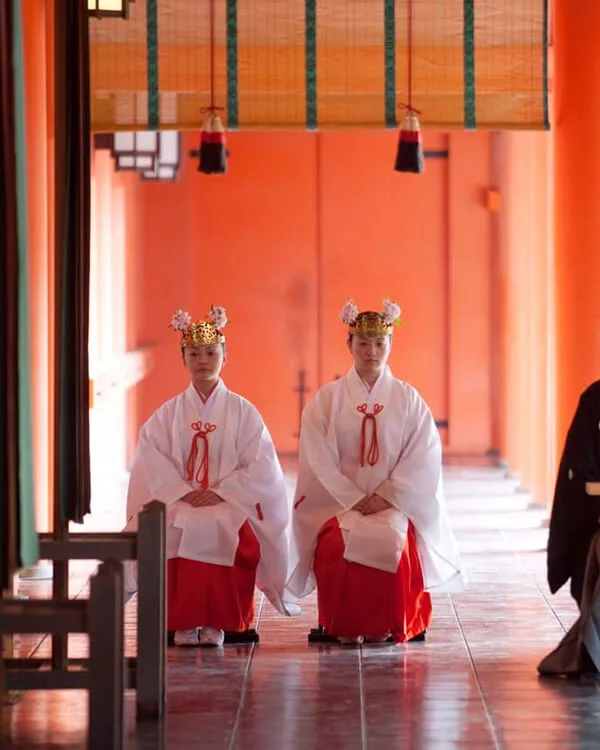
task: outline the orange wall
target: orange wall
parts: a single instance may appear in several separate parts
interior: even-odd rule
[[[377,307],[384,296],[394,297],[404,308],[405,325],[397,332],[391,364],[396,374],[412,382],[431,404],[437,419],[451,419],[445,438],[448,452],[484,454],[491,446],[490,218],[484,202],[489,178],[489,134],[481,133],[426,134],[425,148],[450,151],[450,158],[429,160],[424,176],[400,175],[392,170],[397,134],[382,131],[326,133],[230,133],[230,171],[225,177],[199,175],[186,154],[180,179],[176,184],[141,183],[138,205],[141,218],[138,249],[139,286],[135,345],[156,344],[156,368],[136,390],[139,424],[162,402],[187,384],[175,336],[167,327],[173,311],[181,307],[200,317],[212,303],[227,306],[232,322],[228,335],[229,359],[224,374],[227,384],[258,405],[281,451],[295,451],[298,422],[298,371],[304,368],[310,392],[349,368],[350,363],[337,313],[348,296],[354,296],[360,307]],[[184,153],[196,146],[196,136],[186,135]]]
[[[281,451],[295,450],[298,425],[298,395],[292,391],[297,387],[300,368],[306,371],[307,385],[314,391],[318,383],[317,363],[319,296],[317,272],[319,251],[318,228],[319,219],[316,160],[317,138],[293,133],[248,133],[231,136],[230,174],[222,177],[188,174],[190,194],[199,211],[201,228],[192,250],[193,283],[195,287],[194,314],[203,315],[211,303],[222,304],[229,310],[232,323],[229,333],[229,362],[223,375],[230,387],[250,399],[260,410]]]
[[[338,320],[339,309],[348,296],[354,296],[359,306],[380,309],[382,298],[389,296],[403,307],[403,326],[396,331],[391,365],[396,375],[414,384],[429,402],[436,417],[442,419],[448,417],[448,401],[445,383],[447,363],[447,254],[445,216],[447,201],[448,159],[429,159],[423,176],[401,175],[391,169],[396,134],[377,132],[361,133],[323,133],[319,181],[322,235],[322,333],[320,345],[324,383],[347,371],[351,363],[347,350],[345,332]],[[426,149],[444,151],[449,145],[445,135],[428,135]]]
[[[503,325],[499,342],[502,351],[501,390],[501,455],[539,503],[549,503],[552,496],[555,467],[555,421],[556,399],[554,379],[554,272],[550,206],[552,199],[552,146],[550,133],[502,133],[499,137],[499,185],[501,200],[498,229],[500,302]]]
[[[486,202],[486,195],[490,180],[490,134],[485,132],[457,132],[451,134],[446,228],[448,247],[448,364],[447,384],[450,422],[449,441],[452,452],[477,454],[492,449],[491,370],[491,348],[495,332],[492,328],[491,289],[491,221]]]
[[[135,294],[129,309],[128,344],[132,349],[148,346],[154,347],[154,366],[150,375],[132,390],[130,398],[131,411],[136,415],[133,438],[137,438],[138,428],[162,402],[184,388],[187,382],[179,353],[176,337],[168,327],[173,313],[179,308],[193,308],[194,285],[192,279],[191,253],[193,244],[200,240],[203,229],[199,210],[190,196],[189,185],[184,180],[167,185],[141,182],[139,178],[132,175],[137,181],[137,240],[130,250],[128,264],[133,273],[130,288]]]

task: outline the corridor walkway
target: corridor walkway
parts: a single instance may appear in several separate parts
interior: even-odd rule
[[[256,750],[452,750],[456,748],[562,750],[600,747],[600,681],[539,680],[535,665],[558,641],[577,615],[566,591],[550,598],[545,581],[545,544],[544,511],[529,507],[529,497],[496,470],[454,468],[446,471],[448,505],[470,577],[469,591],[458,596],[435,596],[434,621],[425,644],[417,643],[402,647],[368,646],[356,650],[306,645],[306,634],[315,623],[315,600],[307,601],[301,617],[285,621],[258,597],[260,646],[207,651],[169,649],[168,709],[164,726],[134,724],[132,695],[127,698],[127,748]],[[81,748],[85,747],[86,697],[83,693],[53,693],[31,693],[2,713],[1,748]],[[134,651],[135,600],[127,607],[128,651]],[[72,638],[71,653],[80,654],[86,649],[82,639]]]

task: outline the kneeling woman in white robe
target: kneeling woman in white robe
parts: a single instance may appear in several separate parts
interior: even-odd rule
[[[167,628],[175,633],[175,645],[222,645],[225,631],[245,631],[253,621],[255,582],[280,612],[288,614],[282,599],[287,569],[287,530],[290,512],[282,470],[269,434],[257,409],[242,397],[228,390],[220,377],[225,355],[225,340],[222,330],[227,321],[224,308],[212,308],[207,320],[193,323],[188,313],[178,311],[170,325],[180,332],[184,363],[193,380],[186,390],[160,407],[142,427],[130,480],[127,509],[128,529],[136,528],[137,514],[145,503],[157,499],[167,504]]]
[[[348,345],[355,364],[346,376],[321,388],[305,409],[302,417],[298,481],[292,520],[292,573],[287,588],[297,597],[307,596],[317,585],[319,625],[343,642],[383,641],[391,637],[401,643],[421,635],[429,625],[432,613],[430,591],[461,591],[466,579],[446,513],[441,482],[441,442],[429,408],[413,387],[393,377],[387,363],[390,352],[393,324],[401,315],[398,306],[386,299],[383,312],[360,312],[350,300],[342,312],[342,321],[349,325]]]

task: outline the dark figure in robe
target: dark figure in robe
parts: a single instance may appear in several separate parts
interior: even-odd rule
[[[557,477],[550,527],[547,555],[548,581],[551,592],[555,593],[571,578],[571,594],[580,608],[586,563],[591,541],[599,529],[600,519],[600,485],[594,488],[593,483],[600,483],[600,381],[596,381],[587,388],[581,396],[567,435]]]

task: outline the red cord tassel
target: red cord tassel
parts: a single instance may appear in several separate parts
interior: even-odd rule
[[[399,135],[396,159],[394,170],[399,172],[418,173],[423,173],[424,169],[424,157],[421,139],[420,123],[416,113],[413,111],[407,111],[400,130]]]
[[[200,147],[199,151],[200,155],[198,171],[205,174],[224,174],[227,170],[227,156],[225,140],[225,131],[220,117],[212,110],[208,112],[204,121],[201,134]]]

